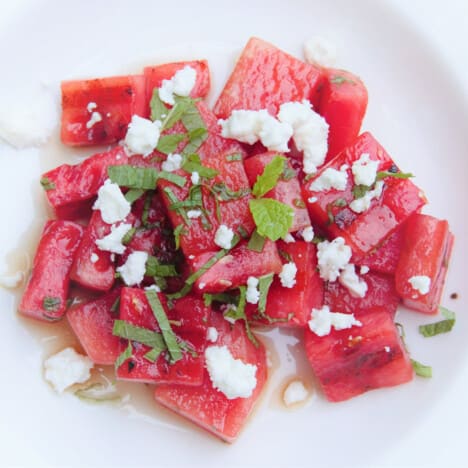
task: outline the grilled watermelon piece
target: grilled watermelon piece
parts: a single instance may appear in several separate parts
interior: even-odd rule
[[[323,116],[329,125],[327,162],[335,156],[342,150],[353,142],[359,134],[362,122],[367,108],[368,96],[367,90],[364,84],[359,77],[345,70],[329,69],[324,69],[325,79],[322,86],[321,91],[320,103],[318,107],[318,113]]]
[[[83,80],[65,81],[61,83],[62,102],[61,139],[64,144],[74,146],[100,145],[116,142],[124,138],[133,114],[143,116],[145,112],[146,96],[145,79],[143,75],[124,76]]]
[[[247,43],[214,107],[214,113],[220,118],[227,119],[233,110],[240,109],[256,110],[267,109],[272,115],[276,115],[282,103],[292,101],[301,101],[306,99],[316,105],[318,101],[318,92],[323,80],[323,75],[320,69],[313,65],[305,63],[279,49],[273,45],[258,38],[253,37]]]
[[[84,349],[89,358],[96,364],[105,365],[113,365],[120,353],[120,339],[112,334],[114,319],[118,317],[118,310],[112,311],[120,295],[120,288],[116,288],[108,293],[94,300],[73,306],[68,310],[66,315],[69,323]]]
[[[264,318],[259,314],[257,305],[247,304],[246,311],[249,319],[255,324],[301,327],[305,326],[310,318],[312,308],[320,309],[323,305],[324,295],[324,283],[316,270],[317,263],[316,248],[314,244],[302,241],[297,241],[293,243],[278,241],[277,246],[280,253],[296,264],[297,269],[296,278],[296,284],[291,288],[282,287],[279,277],[275,276],[268,293],[266,305],[265,314],[269,318]],[[283,263],[288,262],[283,257]]]
[[[413,377],[413,370],[412,365],[392,318],[384,308],[377,307],[373,310],[361,315],[356,314],[356,318],[362,323],[361,327],[356,326],[340,331],[332,330],[329,335],[320,337],[307,328],[304,336],[306,353],[313,370],[327,399],[333,402],[343,401],[373,389],[398,385],[410,381]]]
[[[188,296],[175,302],[172,309],[168,307],[165,298],[162,294],[158,294],[159,298],[176,336],[185,341],[193,352],[184,352],[182,359],[174,363],[170,363],[166,352],[163,352],[153,363],[144,356],[152,348],[134,341],[132,357],[123,362],[116,372],[119,379],[153,383],[174,383],[186,385],[201,385],[203,379],[204,359],[204,352],[206,344],[206,329],[209,309],[205,307],[202,300]],[[159,326],[145,295],[145,291],[141,289],[124,287],[121,292],[120,311],[120,319],[133,325],[153,331],[160,332]],[[126,340],[122,340],[120,351],[123,352],[127,346]]]
[[[410,218],[405,226],[404,243],[395,274],[396,288],[405,305],[414,310],[428,314],[434,314],[438,312],[454,240],[447,221],[438,219],[431,216],[417,213]],[[418,280],[428,281],[427,286],[418,284]]]
[[[204,371],[203,383],[197,387],[191,387],[179,385],[157,385],[155,392],[155,398],[157,402],[194,423],[225,441],[232,443],[238,436],[254,406],[265,384],[267,377],[266,351],[261,343],[256,347],[249,341],[243,325],[237,321],[232,327],[220,313],[212,312],[210,316],[210,326],[216,328],[218,336],[215,346],[226,346],[235,359],[239,359],[246,363],[257,366],[256,376],[257,384],[251,396],[247,398],[239,398],[229,399],[221,392],[214,388],[207,370]]]

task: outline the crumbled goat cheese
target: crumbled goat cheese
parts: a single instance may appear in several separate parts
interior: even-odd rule
[[[430,291],[431,281],[430,277],[422,275],[416,275],[418,276],[413,276],[407,281],[411,284],[412,288],[418,292],[422,295],[425,295]]]
[[[295,238],[289,233],[287,235],[286,233],[286,237],[285,235],[282,240],[286,243],[293,243],[295,242]]]
[[[348,176],[346,171],[337,170],[332,168],[326,168],[320,176],[313,181],[310,186],[310,190],[317,192],[327,191],[333,189],[337,190],[342,191],[346,189]]]
[[[198,172],[195,171],[191,173],[191,181],[193,185],[198,185],[200,181],[200,177]]]
[[[259,141],[268,149],[272,151],[289,152],[288,143],[293,133],[293,130],[290,124],[279,121],[269,114],[267,110],[263,109],[258,111],[241,109],[233,111],[228,119],[218,121],[221,127],[221,133],[224,138],[231,138],[249,144],[253,144]]]
[[[338,237],[331,241],[326,241],[320,242],[317,246],[317,256],[319,272],[322,279],[329,281],[336,281],[342,269],[348,264],[352,254],[350,247],[346,245],[344,240],[342,237]]]
[[[109,224],[112,224],[125,219],[128,215],[130,213],[131,207],[130,203],[126,200],[119,186],[107,179],[98,191],[98,196],[93,206],[93,210],[100,210],[103,221]]]
[[[117,268],[117,272],[119,272],[123,280],[127,286],[131,286],[140,284],[143,280],[145,275],[146,268],[146,264],[148,257],[148,253],[141,251],[133,251],[128,257],[125,263],[121,266]]]
[[[333,67],[336,61],[337,53],[336,46],[327,40],[323,38],[316,36],[311,38],[304,43],[303,49],[305,58],[308,63],[317,64],[324,67]]]
[[[170,153],[167,157],[167,158],[162,164],[162,170],[168,172],[172,172],[180,169],[182,164],[183,159],[181,155],[177,153]]]
[[[362,298],[367,294],[368,286],[366,282],[356,274],[354,264],[347,264],[342,270],[339,277],[339,281],[342,285],[348,289],[352,296]]]
[[[259,280],[255,277],[249,276],[247,282],[246,299],[247,303],[255,304],[259,303],[260,293],[258,289]]]
[[[160,137],[161,121],[153,121],[134,115],[133,115],[124,140],[125,147],[130,154],[140,154],[145,157],[151,154],[157,146]]]
[[[94,264],[95,263],[99,260],[99,256],[94,252],[93,252],[90,257],[90,262]]]
[[[232,229],[223,224],[218,227],[216,232],[214,241],[216,245],[224,249],[230,249],[232,244],[233,236],[234,238],[234,233]]]
[[[104,237],[95,241],[96,245],[100,250],[115,253],[120,255],[125,252],[126,246],[121,243],[124,237],[133,226],[130,224],[123,223],[117,226],[112,224],[111,228],[111,232]]]
[[[153,284],[144,288],[146,291],[150,291],[161,292],[161,291],[160,287],[155,284]]]
[[[309,397],[309,393],[302,381],[298,380],[293,380],[295,381],[290,382],[286,388],[283,394],[283,400],[286,406],[288,407],[293,405],[305,401]]]
[[[354,183],[357,185],[362,185],[371,186],[375,182],[377,174],[377,170],[379,165],[379,161],[371,160],[369,153],[363,153],[357,161],[352,164],[352,171],[354,179]]]
[[[370,268],[368,266],[364,265],[363,264],[360,268],[360,274],[363,275],[367,274],[370,270]]]
[[[349,208],[353,211],[357,213],[362,213],[370,208],[371,203],[373,199],[379,198],[382,194],[384,183],[383,181],[379,181],[375,183],[375,188],[366,192],[363,197],[358,198],[354,200],[349,204]]]
[[[315,232],[314,234],[314,230],[312,226],[308,226],[300,231],[300,234],[304,241],[307,242],[312,242],[314,238]]]
[[[160,88],[159,89],[159,97],[165,104],[174,105],[175,103],[174,95],[181,96],[189,96],[196,82],[197,74],[195,69],[187,65],[180,70],[178,70],[170,80],[163,80]]]
[[[293,130],[290,124],[286,123],[280,122],[269,114],[267,114],[264,118],[258,135],[262,144],[270,151],[289,152],[288,143],[293,134]]]
[[[12,289],[18,287],[22,281],[24,277],[24,273],[20,271],[17,272],[13,274],[6,274],[0,275],[0,286],[4,288]]]
[[[214,343],[215,342],[218,340],[218,332],[216,328],[212,327],[208,327],[207,332],[207,340]]]
[[[93,363],[88,357],[78,354],[74,349],[69,347],[50,357],[44,363],[45,375],[45,379],[50,382],[56,391],[61,393],[70,386],[77,383],[83,383],[90,378],[90,371],[93,367]]]
[[[384,349],[387,353],[389,353],[391,349],[389,346],[385,346]]]
[[[89,102],[87,105],[87,110],[90,114],[91,113],[97,108],[97,104],[94,102]]]
[[[333,312],[330,311],[329,307],[325,305],[320,309],[312,309],[311,319],[307,322],[310,330],[319,336],[324,336],[328,335],[333,327],[336,330],[341,330],[350,328],[353,326],[362,326],[361,322],[355,319],[354,314],[348,314]]]
[[[226,346],[208,346],[205,351],[206,366],[214,388],[223,393],[228,399],[243,398],[247,398],[251,396],[257,384],[256,374],[258,366],[242,362],[244,361],[234,358]]]
[[[90,119],[87,121],[86,126],[87,129],[91,129],[95,124],[101,121],[102,121],[102,116],[99,112],[95,111],[93,112],[92,113]]]
[[[186,214],[189,219],[194,219],[199,218],[202,214],[203,213],[199,210],[188,210]]]
[[[305,100],[301,102],[289,102],[281,104],[278,119],[282,122],[291,125],[293,132],[293,139],[298,150],[303,152],[303,169],[306,174],[310,174],[316,171],[318,166],[322,165],[325,159],[328,149],[328,135],[329,127],[325,119],[317,113],[313,111],[309,101]]]
[[[310,203],[316,203],[318,201],[318,197],[314,196],[310,197],[308,199],[309,204]]]
[[[58,111],[59,106],[58,103],[59,97],[49,90],[37,87],[37,89],[21,89],[21,96],[16,93],[4,93],[0,110],[0,139],[12,146],[16,148],[25,148],[45,144],[56,126],[59,118]]]
[[[293,288],[296,283],[296,279],[297,267],[294,262],[289,262],[284,264],[280,273],[279,274],[279,278],[282,286],[288,288]]]

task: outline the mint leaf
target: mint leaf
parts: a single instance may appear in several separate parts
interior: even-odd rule
[[[208,131],[205,123],[196,105],[194,100],[191,100],[191,104],[186,108],[184,113],[181,117],[182,122],[189,134],[189,142],[182,152],[186,155],[196,152],[198,149],[208,137]]]
[[[243,160],[242,154],[240,153],[235,153],[226,156],[226,159],[228,162],[241,161]]]
[[[42,302],[43,309],[49,311],[56,311],[60,309],[62,301],[59,297],[57,297],[45,296]]]
[[[156,149],[160,152],[166,154],[166,155],[175,152],[180,142],[186,138],[186,134],[182,133],[173,133],[175,134],[163,135],[159,138],[158,144]]]
[[[160,328],[163,338],[168,350],[172,363],[179,361],[183,357],[181,348],[178,343],[177,338],[173,331],[169,322],[167,316],[156,292],[152,290],[148,290],[144,292]]]
[[[343,76],[339,75],[335,75],[330,81],[331,83],[340,85],[344,83],[348,83],[354,85],[356,85],[356,83],[352,80]]]
[[[158,171],[153,168],[147,168],[128,165],[120,165],[118,166],[109,166],[107,171],[110,179],[113,183],[116,183],[120,186],[127,187],[131,189],[151,190],[155,189],[158,179],[165,179],[182,188],[186,182],[185,178],[173,173],[162,171]]]
[[[177,98],[174,106],[168,112],[162,123],[161,132],[165,130],[172,128],[178,121],[180,121],[183,115],[192,104],[193,106],[193,100],[190,98],[182,98]]]
[[[155,277],[155,276],[162,277],[172,277],[179,276],[174,265],[167,265],[161,264],[157,258],[153,256],[149,256],[146,263],[146,268],[145,275]]]
[[[257,232],[255,229],[248,243],[248,249],[257,252],[262,252],[265,242],[266,239]]]
[[[259,299],[258,306],[259,313],[263,315],[266,309],[266,305],[269,289],[273,281],[274,275],[272,272],[271,274],[265,275],[260,277],[258,287],[260,295]]]
[[[436,322],[424,325],[419,326],[419,333],[425,337],[432,337],[439,334],[450,332],[455,324],[456,319],[455,317],[455,313],[443,307],[440,307],[441,312],[446,319]]]
[[[191,173],[196,171],[201,176],[209,179],[213,178],[218,175],[218,171],[214,169],[204,166],[201,162],[200,157],[196,154],[190,154],[183,163],[182,167],[186,172]]]
[[[131,204],[141,197],[145,192],[145,190],[143,189],[130,189],[125,195],[125,199]]]
[[[376,177],[376,181],[382,180],[383,179],[387,177],[390,177],[400,179],[408,179],[413,177],[415,176],[411,173],[407,173],[388,171],[378,171]]]
[[[274,188],[278,181],[278,180],[283,173],[285,165],[285,158],[281,156],[275,156],[270,163],[266,165],[264,169],[262,174],[258,176],[254,185],[252,192],[253,195],[258,198],[263,196],[272,189]]]
[[[159,96],[159,89],[155,87],[153,91],[152,97],[150,101],[151,120],[155,121],[157,120],[162,121],[164,116],[168,114],[168,109],[165,105],[161,100]]]
[[[124,362],[132,357],[133,351],[131,341],[129,341],[127,346],[125,350],[120,354],[114,364],[115,370],[117,370]]]
[[[242,198],[250,193],[250,190],[246,188],[242,188],[236,191],[231,190],[224,182],[215,183],[211,188],[211,191],[214,192],[221,201],[228,201]]]
[[[411,362],[414,370],[416,374],[417,375],[421,377],[427,378],[431,378],[432,376],[432,367],[424,365],[417,361],[411,358]]]
[[[270,240],[275,241],[286,236],[290,227],[292,226],[294,215],[294,210],[285,204],[273,199],[266,198],[264,199],[253,199],[249,201],[249,206],[259,234],[270,239]]]
[[[52,190],[56,188],[56,186],[54,182],[50,181],[50,179],[46,177],[42,177],[40,180],[40,183],[43,188],[45,191]]]
[[[114,322],[112,333],[115,336],[140,343],[150,347],[165,350],[166,348],[163,337],[160,333],[141,327],[136,326],[128,322],[116,319]]]

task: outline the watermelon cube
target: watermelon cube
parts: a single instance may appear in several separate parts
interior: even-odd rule
[[[164,385],[157,385],[155,392],[155,398],[157,402],[194,423],[225,441],[232,443],[238,436],[254,406],[265,384],[267,377],[266,353],[262,343],[257,348],[249,341],[243,325],[237,321],[232,327],[223,317],[220,313],[212,312],[210,316],[210,326],[217,329],[217,337],[216,346],[226,346],[235,359],[240,359],[243,363],[257,366],[255,377],[257,382],[251,397],[229,399],[221,392],[214,387],[207,370],[204,371],[203,382],[200,386]]]
[[[115,288],[114,290],[94,300],[71,307],[67,312],[67,318],[70,325],[80,342],[89,358],[96,364],[105,365],[113,365],[120,353],[120,339],[112,334],[114,319],[118,317],[118,308],[115,312],[112,310],[120,296],[120,288]]]
[[[318,101],[318,92],[323,80],[322,72],[318,67],[303,62],[279,49],[273,45],[258,38],[253,37],[247,43],[214,107],[214,113],[220,118],[227,119],[233,110],[240,109],[254,110],[267,109],[272,115],[276,115],[282,102],[309,100],[315,105]]]
[[[362,315],[356,312],[356,317],[362,325],[338,331],[332,330],[329,335],[319,336],[307,328],[304,337],[307,357],[318,380],[326,398],[333,402],[343,401],[373,389],[398,385],[410,381],[413,377],[413,367],[392,318],[384,308],[376,307],[372,310]]]
[[[343,237],[352,250],[355,257],[359,257],[366,254],[383,242],[412,214],[420,210],[426,201],[422,192],[411,180],[388,176],[383,177],[383,187],[381,193],[374,194],[370,201],[368,208],[361,211],[352,210],[352,203],[358,200],[358,193],[363,187],[355,183],[351,168],[354,162],[360,160],[362,155],[368,155],[370,160],[379,162],[378,168],[379,172],[389,171],[394,172],[399,170],[382,146],[375,139],[370,133],[364,133],[352,144],[325,165],[308,181],[303,184],[303,192],[312,222],[317,224],[333,238],[338,237]],[[344,189],[332,187],[321,186],[317,187],[316,181],[322,181],[331,171],[338,171],[347,175],[347,180]]]

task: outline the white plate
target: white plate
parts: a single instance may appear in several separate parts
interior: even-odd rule
[[[0,23],[0,55],[3,61],[0,100],[7,94],[20,98],[43,82],[53,92],[62,78],[137,72],[142,65],[173,59],[206,57],[211,61],[215,91],[210,98],[214,99],[235,57],[250,35],[260,36],[299,56],[302,42],[314,33],[324,36],[336,44],[340,53],[339,65],[361,75],[369,89],[370,101],[364,128],[372,131],[404,170],[411,170],[431,202],[424,212],[448,219],[457,239],[443,303],[459,313],[459,321],[451,334],[425,339],[417,335],[417,324],[433,320],[413,313],[400,314],[408,335],[407,341],[415,358],[433,365],[434,377],[430,382],[419,379],[401,387],[371,392],[348,402],[332,405],[316,394],[305,408],[286,412],[276,401],[283,374],[294,373],[295,357],[301,360],[301,352],[293,338],[281,337],[284,373],[276,372],[261,404],[237,442],[231,447],[155,409],[142,416],[141,405],[132,401],[124,407],[88,405],[71,396],[58,397],[41,378],[41,363],[46,350],[58,345],[58,340],[44,338],[52,332],[38,331],[38,327],[15,315],[15,299],[9,292],[0,291],[0,350],[2,375],[0,390],[0,463],[28,465],[103,465],[260,466],[329,465],[360,466],[391,465],[453,465],[462,462],[468,415],[465,394],[468,381],[466,338],[468,332],[465,267],[467,226],[466,205],[468,199],[467,114],[462,94],[430,45],[400,15],[380,2],[290,0],[239,1],[228,4],[214,0],[169,2],[116,0],[71,2],[50,1],[36,2]],[[76,160],[71,150],[59,149],[57,130],[45,151],[35,149],[18,152],[4,145],[0,146],[2,225],[0,236],[1,271],[14,271],[21,263],[20,252],[32,252],[47,211],[38,181],[39,175],[60,161]],[[459,293],[458,301],[448,299],[451,292]]]

